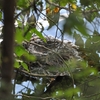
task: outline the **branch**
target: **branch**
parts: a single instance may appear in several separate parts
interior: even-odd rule
[[[14,96],[21,96],[27,98],[31,98],[35,99],[44,100],[52,99],[54,97],[44,97],[46,98],[40,97],[30,96],[23,94],[25,95],[21,94],[23,95],[11,94]]]
[[[100,92],[96,93],[86,96],[82,96],[85,98],[89,98],[97,95],[100,95]]]
[[[15,19],[19,18],[17,17],[19,16],[23,13],[30,9],[33,5],[31,5],[25,9],[23,9],[20,13],[15,16]]]
[[[41,14],[45,16],[51,21],[52,21],[59,30],[61,33],[62,35],[63,33],[61,29],[60,29],[56,23],[52,20],[50,19],[52,18],[50,18],[43,13],[39,11],[41,10],[37,9]]]
[[[88,13],[99,12],[100,10],[100,9],[91,9],[93,10],[88,10],[82,12],[84,13]]]
[[[55,78],[59,75],[54,75],[42,74],[37,74],[31,73],[27,71],[23,70],[19,70],[19,69],[17,70],[28,75],[34,77],[47,77],[51,78]]]

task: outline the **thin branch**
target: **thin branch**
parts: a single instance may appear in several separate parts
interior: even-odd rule
[[[85,98],[89,98],[97,95],[100,95],[100,92],[96,93],[86,96],[82,96]]]
[[[56,23],[52,20],[50,19],[52,18],[50,18],[41,12],[39,11],[41,10],[37,9],[41,14],[45,16],[51,21],[52,21],[59,30],[61,33],[62,35],[63,33],[61,29],[60,29]]]
[[[88,13],[99,12],[100,10],[100,9],[91,9],[93,10],[88,10],[82,12],[84,13]]]
[[[18,70],[21,72],[33,77],[47,77],[54,78],[58,76],[59,75],[54,75],[42,74],[37,74],[31,73],[27,71],[23,70]]]
[[[17,17],[19,16],[23,13],[29,10],[33,5],[31,5],[25,9],[23,9],[20,13],[15,16],[15,19],[19,18]]]
[[[42,98],[44,97],[38,97],[25,95],[19,95],[11,94],[14,96],[20,96],[28,98],[38,99],[41,100],[46,100],[54,98],[52,97],[48,97]]]

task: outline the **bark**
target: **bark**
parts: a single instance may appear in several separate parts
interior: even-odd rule
[[[15,4],[15,0],[3,0],[3,8],[2,6],[3,10],[4,23],[3,32],[3,37],[2,48],[2,52],[1,52],[2,54],[1,59],[2,63],[1,66],[2,66],[1,70],[2,76],[1,83],[0,96],[0,100],[12,100],[11,96],[12,88],[12,82],[11,82],[13,75],[13,62],[14,62],[13,58],[13,54],[14,40],[14,31],[15,33],[14,26],[14,18]]]

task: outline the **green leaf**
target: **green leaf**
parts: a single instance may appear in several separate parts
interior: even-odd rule
[[[76,30],[82,34],[86,36],[88,36],[88,35],[85,25],[84,27],[84,22],[81,15],[80,15],[76,12],[71,14],[70,14],[68,18],[65,18],[65,22],[63,31],[64,33],[67,32],[67,34],[72,35],[73,31]]]
[[[33,31],[38,37],[39,35],[39,38],[43,39],[44,42],[46,42],[46,40],[42,34],[42,33],[38,31],[38,30],[34,28]]]
[[[22,43],[23,39],[24,40],[23,36],[23,32],[22,29],[17,28],[16,30],[15,39],[18,44]]]
[[[27,0],[18,0],[17,2],[17,6],[20,8],[24,8],[29,6],[29,1]]]
[[[25,38],[28,42],[31,38],[33,33],[30,31],[29,31],[28,34],[26,34]]]
[[[86,12],[88,13],[84,13],[84,15],[87,21],[91,22],[98,16],[98,12],[94,12],[90,13],[92,12]]]
[[[29,71],[27,64],[20,60],[16,59],[14,65],[15,68],[20,68],[21,65],[25,70]],[[19,65],[19,63],[20,63],[20,64]]]
[[[85,43],[85,47],[88,52],[91,50],[88,48],[91,48],[91,37],[88,37]]]
[[[19,63],[16,59],[14,63],[14,68],[20,68],[20,67]]]
[[[35,61],[36,59],[36,57],[32,54],[27,53],[29,52],[25,52],[23,55],[24,59],[26,59],[28,61]]]
[[[19,45],[15,47],[15,54],[23,60],[26,61],[24,60],[29,61],[35,61],[36,57],[33,55],[28,53],[25,48],[20,45]]]
[[[25,39],[28,41],[31,39],[33,32],[34,29],[30,29],[26,35],[25,34]],[[25,31],[26,32],[29,27],[30,26],[25,26],[24,32]]]
[[[60,0],[60,5],[62,6],[66,6],[69,1],[70,0]]]
[[[29,71],[28,67],[26,63],[22,62],[21,64],[25,70]]]
[[[66,6],[68,2],[69,3],[75,3],[77,1],[75,0],[52,0],[52,2],[57,3],[59,4],[60,2],[60,6]]]
[[[77,95],[77,93],[81,91],[80,90],[79,88],[70,88],[66,91],[66,95],[70,97],[74,96],[72,95]]]
[[[19,45],[18,44],[15,48],[15,54],[19,57],[23,55],[25,52],[26,54],[26,52],[25,48]]]
[[[83,48],[84,48],[84,42],[81,36],[75,32],[74,35],[75,40],[75,44]]]
[[[0,22],[2,18],[2,13],[0,11]]]

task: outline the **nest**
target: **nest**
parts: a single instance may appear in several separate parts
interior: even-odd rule
[[[62,41],[54,38],[52,37],[45,37],[46,41],[47,42],[45,42],[37,36],[33,36],[31,40],[28,42],[24,42],[23,44],[24,46],[31,54],[36,56],[36,60],[37,61],[28,63],[29,68],[32,73],[45,74],[50,74],[54,75],[59,74],[68,74],[67,68],[67,64],[65,62],[73,58],[77,59],[81,59],[77,50],[78,50],[78,47],[70,42],[63,42],[62,44]]]

